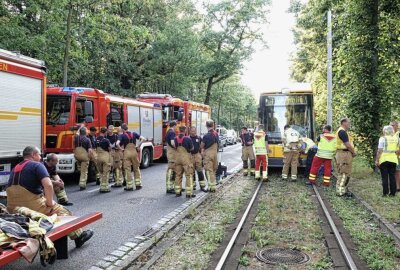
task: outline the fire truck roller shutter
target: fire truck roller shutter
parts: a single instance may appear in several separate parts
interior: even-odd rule
[[[42,126],[42,119],[41,115],[42,111],[42,80],[5,72],[0,72],[0,94],[1,98],[0,109],[0,124],[4,127],[0,133],[0,157],[10,157],[17,156],[17,152],[21,153],[26,145],[30,145],[41,146]],[[29,134],[29,136],[24,136],[24,134]]]
[[[128,127],[130,131],[134,131],[140,134],[140,114],[139,107],[135,106],[127,106],[128,112],[128,117],[127,121]]]
[[[147,139],[151,139],[154,138],[153,129],[154,131],[153,122],[154,124],[153,113],[153,108],[140,107],[140,130],[139,134],[145,138]]]
[[[206,125],[206,121],[209,120],[209,116],[210,117],[208,113],[206,112],[201,112],[201,134],[203,135],[207,133],[208,131]]]
[[[162,144],[163,137],[162,136],[162,127],[163,123],[162,118],[162,110],[159,110],[153,109],[154,111],[154,143],[155,145],[159,145]]]

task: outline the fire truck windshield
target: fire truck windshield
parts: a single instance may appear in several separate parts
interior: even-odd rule
[[[47,97],[46,109],[47,119],[46,125],[63,125],[67,123],[68,123],[69,119],[71,103],[71,96],[49,95]]]

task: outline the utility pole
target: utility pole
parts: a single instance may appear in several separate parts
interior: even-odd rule
[[[328,25],[327,44],[327,97],[327,123],[328,125],[332,125],[332,15],[331,10],[329,10],[327,16]]]

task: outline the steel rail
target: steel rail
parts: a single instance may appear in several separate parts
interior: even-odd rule
[[[346,261],[346,262],[351,270],[356,270],[358,269],[353,259],[338,230],[332,218],[329,213],[327,208],[320,195],[315,185],[313,185],[313,188],[319,202],[327,219],[332,230],[339,245],[341,251]]]
[[[243,226],[252,207],[262,185],[263,181],[260,181],[260,182],[257,188],[242,217],[235,231],[226,248],[217,265],[215,269],[217,270],[221,270],[223,267],[231,251],[232,247],[233,247],[240,232]]]

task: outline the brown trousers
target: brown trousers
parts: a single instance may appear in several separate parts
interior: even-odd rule
[[[294,151],[284,152],[283,162],[284,164],[282,174],[282,178],[286,179],[288,177],[289,169],[290,167],[291,169],[291,177],[293,180],[297,179],[297,169],[298,165],[299,151],[297,150]]]
[[[175,166],[174,164],[176,174],[175,183],[175,191],[177,194],[181,192],[182,181],[184,172],[186,179],[186,194],[188,195],[192,195],[193,187],[193,167],[191,155],[184,147],[180,146],[177,149],[177,153],[175,161]]]
[[[26,207],[30,209],[46,215],[51,215],[56,214],[60,216],[71,216],[72,214],[69,210],[58,204],[57,203],[51,208],[46,205],[46,200],[43,194],[35,194],[29,191],[23,187],[19,185],[12,185],[6,189],[7,195],[7,210],[11,213],[15,213],[15,207]],[[69,235],[71,239],[75,239],[81,235],[82,230],[78,230],[73,232]]]
[[[338,174],[337,178],[336,189],[336,193],[341,196],[345,194],[347,191],[347,187],[350,179],[352,168],[352,163],[353,157],[350,151],[337,150],[336,155],[336,165]]]
[[[126,184],[126,188],[133,188],[134,182],[133,183],[132,173],[132,169],[133,167],[133,171],[135,180],[135,184],[136,186],[140,186],[142,185],[141,180],[141,173],[139,168],[140,164],[138,158],[137,150],[135,145],[131,143],[129,143],[124,150],[123,155],[123,166],[125,174]]]
[[[218,158],[217,154],[218,150],[218,145],[219,144],[215,143],[210,147],[206,149],[205,148],[204,157],[204,167],[206,175],[208,182],[208,186],[209,190],[214,191],[216,190],[216,172],[218,168]]]

